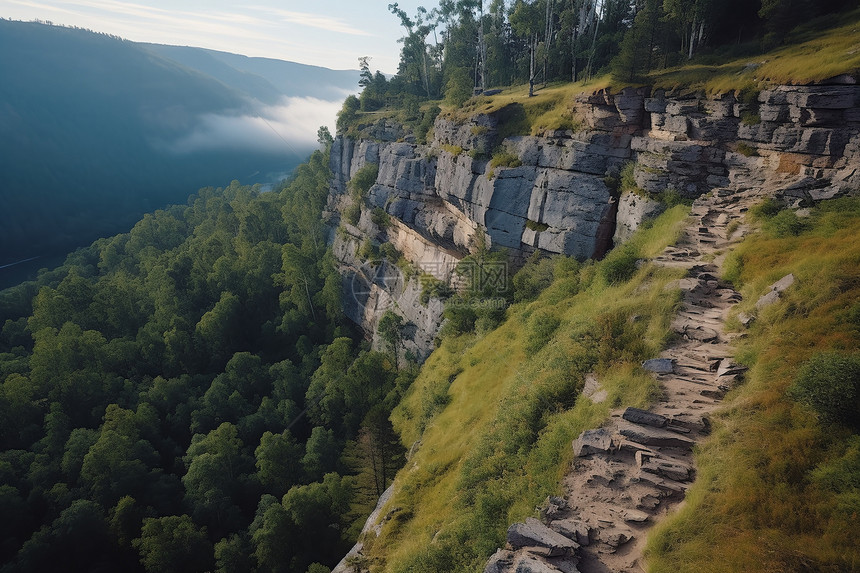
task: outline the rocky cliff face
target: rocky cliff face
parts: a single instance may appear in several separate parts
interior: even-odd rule
[[[581,130],[548,132],[542,136],[499,137],[499,126],[510,110],[472,116],[467,122],[438,117],[429,145],[418,145],[398,126],[384,122],[372,127],[368,139],[337,138],[332,148],[331,165],[334,176],[329,204],[332,223],[341,225],[334,239],[335,253],[343,268],[347,315],[371,333],[386,309],[405,317],[404,348],[420,359],[429,354],[443,314],[440,300],[420,303],[421,281],[389,263],[368,264],[360,252],[365,241],[392,243],[410,265],[440,280],[451,280],[455,264],[471,251],[476,233],[484,233],[490,246],[507,248],[516,261],[537,250],[582,258],[601,257],[613,244],[625,240],[641,222],[662,208],[651,197],[670,188],[691,199],[719,188],[723,194],[759,187],[792,201],[827,198],[860,187],[860,89],[851,78],[840,78],[833,85],[779,86],[740,100],[734,96],[670,95],[663,92],[629,88],[615,94],[604,91],[578,96],[574,111],[584,124]],[[347,183],[367,163],[378,164],[378,176],[363,205],[360,219],[354,226],[339,215],[356,202],[347,191]],[[627,162],[633,162],[636,183],[646,193],[617,195],[609,184]],[[499,148],[517,156],[520,166],[492,166],[488,157]],[[379,226],[380,209],[390,217],[387,225]]]

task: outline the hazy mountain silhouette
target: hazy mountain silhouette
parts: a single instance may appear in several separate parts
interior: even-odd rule
[[[358,71],[333,71],[311,66],[199,49],[136,43],[82,29],[0,20],[0,265],[0,288],[19,278],[21,267],[1,267],[15,261],[40,256],[31,266],[104,236],[127,230],[144,213],[171,203],[182,203],[201,186],[224,186],[235,178],[244,183],[269,182],[291,171],[315,146],[315,128],[291,131],[291,122],[308,121],[308,106],[320,105],[319,100],[342,101],[346,90],[357,86]]]

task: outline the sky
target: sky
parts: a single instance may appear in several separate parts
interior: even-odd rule
[[[229,2],[222,0],[146,0],[128,1],[104,0],[0,0],[0,17],[15,20],[43,20],[59,25],[75,26],[120,36],[133,41],[200,47],[236,53],[254,57],[267,57],[338,69],[357,69],[359,56],[371,56],[370,69],[392,74],[396,71],[401,45],[396,41],[405,34],[398,19],[388,11],[389,0],[251,0],[247,3]],[[417,6],[436,7],[437,1],[398,0],[399,7],[414,16]]]

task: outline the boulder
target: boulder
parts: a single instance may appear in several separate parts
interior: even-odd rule
[[[513,565],[514,557],[514,553],[511,551],[503,549],[498,549],[489,559],[485,567],[484,573],[507,573]]]
[[[555,520],[550,523],[550,528],[555,531],[576,542],[581,546],[588,546],[590,543],[590,532],[589,528],[584,522],[571,519]]]
[[[609,431],[604,428],[585,430],[573,443],[574,454],[578,457],[583,457],[597,453],[607,453],[612,447],[612,439]]]
[[[613,548],[616,548],[632,540],[633,538],[632,532],[624,531],[611,530],[602,534],[601,539],[605,541],[606,544]]]
[[[563,498],[555,496],[548,496],[548,497],[540,508],[540,512],[542,516],[550,519],[558,515],[559,513],[568,508],[568,502]]]
[[[653,199],[629,192],[624,192],[619,198],[615,230],[613,241],[616,245],[628,240],[643,222],[655,218],[665,210],[665,205]]]
[[[776,303],[781,297],[781,293],[794,284],[795,278],[793,274],[790,274],[769,286],[769,292],[762,296],[756,303],[756,308],[761,309]]]
[[[514,550],[529,547],[534,547],[544,549],[548,557],[572,554],[579,546],[576,542],[553,530],[534,518],[527,518],[525,523],[515,523],[508,528],[507,541]]]
[[[646,360],[642,364],[642,366],[645,370],[659,374],[665,374],[672,373],[674,369],[674,359],[668,358],[658,358]]]
[[[647,521],[651,517],[648,513],[641,511],[632,509],[628,509],[623,512],[623,519],[628,522],[633,523],[643,523]]]
[[[744,374],[748,369],[748,367],[738,364],[731,360],[726,360],[720,361],[720,364],[717,370],[717,377],[735,376]]]

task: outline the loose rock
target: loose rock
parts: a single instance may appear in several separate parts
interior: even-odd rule
[[[650,359],[643,362],[642,366],[645,370],[659,374],[665,374],[673,372],[674,366],[674,360],[669,358],[658,358],[656,359]]]
[[[601,429],[585,430],[573,443],[574,454],[578,457],[583,457],[591,454],[608,452],[612,446],[612,440],[610,434],[606,429],[600,428]]]
[[[538,547],[548,550],[548,556],[559,556],[571,553],[578,547],[577,543],[546,526],[534,518],[527,518],[526,523],[516,523],[510,526],[507,533],[507,542],[515,549],[520,549],[526,547]]]

